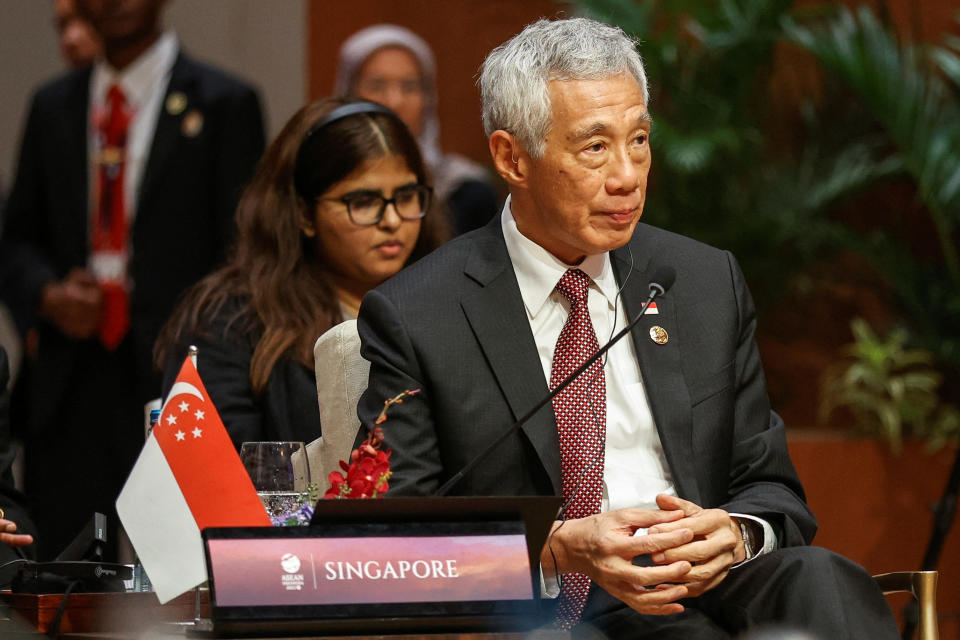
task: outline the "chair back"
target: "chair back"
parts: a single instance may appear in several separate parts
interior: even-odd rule
[[[356,410],[360,396],[367,386],[370,364],[360,356],[360,343],[356,320],[348,320],[333,327],[319,337],[314,346],[314,354],[316,381],[322,437],[307,446],[312,476],[323,492],[326,487],[328,474],[332,471],[340,470],[339,460],[348,460],[361,427]]]

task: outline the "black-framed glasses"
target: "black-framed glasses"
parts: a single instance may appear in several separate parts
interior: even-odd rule
[[[432,187],[420,184],[401,186],[395,190],[392,198],[386,198],[380,192],[367,190],[354,191],[337,198],[318,198],[317,201],[333,201],[342,203],[346,206],[348,215],[352,223],[361,226],[370,226],[378,224],[384,215],[387,205],[393,204],[399,217],[404,220],[414,220],[423,218],[426,214],[432,194]]]

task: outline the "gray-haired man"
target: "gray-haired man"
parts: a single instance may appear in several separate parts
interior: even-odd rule
[[[730,254],[639,223],[651,160],[647,81],[633,43],[620,30],[585,19],[535,23],[487,56],[481,76],[484,121],[494,165],[511,189],[502,216],[483,229],[455,240],[366,296],[359,318],[364,357],[372,362],[369,386],[358,412],[369,427],[389,395],[419,386],[425,393],[392,416],[384,434],[393,452],[393,492],[428,493],[464,466],[508,425],[524,413],[640,309],[653,272],[669,266],[677,281],[627,339],[612,348],[601,366],[592,368],[524,426],[458,485],[455,492],[478,495],[562,494],[566,506],[541,557],[546,596],[558,594],[558,618],[565,627],[582,621],[612,637],[724,638],[762,622],[787,622],[833,638],[896,638],[891,613],[871,578],[860,568],[835,554],[807,546],[817,528],[787,453],[782,421],[770,409],[754,337],[754,308],[738,266]]]

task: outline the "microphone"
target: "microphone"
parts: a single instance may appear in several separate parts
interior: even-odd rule
[[[654,273],[649,284],[649,294],[638,313],[626,326],[582,364],[562,381],[531,409],[501,434],[459,471],[434,492],[434,496],[445,496],[460,482],[464,476],[481,462],[506,439],[530,420],[534,415],[560,393],[574,380],[589,368],[639,323],[649,306],[655,299],[668,291],[675,281],[676,273],[672,267],[662,265]]]

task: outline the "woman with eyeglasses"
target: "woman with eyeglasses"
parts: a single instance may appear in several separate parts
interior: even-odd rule
[[[326,99],[306,106],[294,115],[265,153],[237,208],[237,237],[227,263],[192,288],[160,334],[155,351],[156,363],[164,369],[164,394],[169,390],[191,344],[199,347],[198,371],[234,443],[268,440],[311,441],[320,435],[312,349],[317,337],[339,322],[356,316],[362,295],[437,246],[445,235],[440,216],[429,216],[431,191],[416,140],[396,114],[381,105],[350,99]]]

